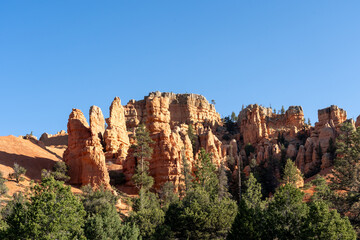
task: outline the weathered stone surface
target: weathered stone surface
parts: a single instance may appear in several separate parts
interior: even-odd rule
[[[52,134],[44,133],[42,134],[39,140],[44,143],[45,146],[58,145],[68,146],[68,134],[63,130],[56,134]]]
[[[222,142],[214,135],[210,129],[208,131],[207,129],[204,133],[200,134],[200,144],[201,148],[204,148],[206,152],[210,153],[212,156],[213,163],[219,166],[221,161],[223,161],[224,156],[222,153]]]
[[[256,104],[254,105],[250,105],[240,112],[238,119],[238,123],[240,124],[240,131],[243,137],[243,140],[245,144],[249,143],[254,144],[263,138],[268,136],[268,131],[266,121],[267,117],[272,117],[272,112],[271,108],[266,108]]]
[[[304,128],[304,116],[303,111],[301,106],[290,106],[288,110],[283,114],[279,114],[273,113],[272,109],[263,107],[256,104],[254,105],[250,105],[241,111],[239,115],[238,122],[240,128],[240,132],[243,138],[244,144],[250,143],[253,144],[259,143],[263,138],[272,139],[277,137],[279,133],[284,134],[284,138],[294,137],[300,129]]]
[[[127,132],[125,115],[124,113],[124,109],[122,105],[119,97],[115,97],[110,107],[110,117],[106,119],[107,125],[108,125],[106,129],[104,134],[104,138],[106,149],[105,155],[108,160],[116,160],[120,163],[125,159],[128,153],[128,150],[130,146],[129,137]]]
[[[91,126],[90,128],[82,112],[74,108],[69,117],[68,126],[68,147],[64,153],[64,160],[69,167],[70,183],[74,184],[83,185],[91,184],[94,188],[102,185],[110,189],[108,172],[105,163],[105,158],[99,135],[103,129],[101,118],[102,114],[98,107],[92,107],[90,112]]]
[[[342,109],[337,106],[333,105],[330,106],[330,107],[319,110],[318,111],[318,124],[317,122],[316,126],[324,126],[325,124],[330,122],[330,120],[332,120],[336,128],[339,128],[342,123],[347,120],[347,115],[346,111]]]
[[[213,105],[208,103],[203,96],[192,94],[179,94],[155,92],[148,95],[144,100],[138,101],[130,101],[125,107],[125,115],[127,127],[134,132],[136,127],[139,123],[144,123],[149,131],[151,137],[154,142],[153,146],[153,153],[150,161],[150,175],[154,177],[155,182],[154,187],[159,190],[166,181],[173,181],[177,186],[181,184],[180,178],[182,165],[182,152],[184,151],[185,155],[192,165],[199,149],[194,149],[187,133],[189,124],[193,125],[195,133],[199,135],[195,140],[197,146],[202,147],[212,154],[214,162],[218,164],[223,160],[222,147],[221,141],[211,131],[221,124],[221,120]],[[130,181],[135,169],[136,161],[131,150],[124,163],[124,171],[126,178]]]
[[[338,136],[341,124],[346,121],[346,111],[336,106],[333,105],[329,107],[318,111],[318,115],[319,121],[315,123],[315,128],[311,128],[310,137],[306,141],[304,148],[304,150],[299,151],[296,162],[297,166],[303,171],[305,175],[311,174],[325,168],[330,167],[333,161],[329,152],[330,139],[335,145],[336,136]]]
[[[94,136],[95,140],[97,138],[100,140],[102,140],[105,129],[105,122],[104,117],[100,108],[96,106],[91,106],[89,111],[90,119],[90,129],[92,136]]]
[[[165,117],[166,118],[170,117],[170,125],[171,129],[182,124],[192,124],[195,129],[209,127],[214,131],[218,126],[222,124],[220,116],[216,111],[214,105],[209,103],[204,96],[193,94],[180,94],[170,93],[152,92],[141,101],[130,100],[126,106],[124,106],[125,110],[126,123],[128,128],[131,129],[137,126],[141,122],[145,123],[151,121],[146,118],[151,117],[155,114],[149,113],[148,114],[147,105],[151,104],[150,102],[157,98],[160,98],[154,101],[168,101],[168,103],[162,103],[168,105],[167,109],[169,116],[164,116],[158,115],[157,118]],[[160,109],[166,109],[165,107]]]
[[[296,157],[297,153],[296,147],[292,144],[289,144],[288,149],[287,147],[286,155],[288,158],[292,158]]]

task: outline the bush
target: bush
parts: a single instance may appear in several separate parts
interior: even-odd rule
[[[14,168],[13,166],[14,172],[10,174],[9,173],[9,178],[11,179],[15,179],[15,180],[18,184],[19,182],[24,180],[24,179],[23,175],[25,174],[27,170],[23,167],[22,168],[19,164],[15,163],[14,164]]]

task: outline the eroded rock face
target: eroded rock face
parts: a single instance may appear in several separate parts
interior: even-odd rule
[[[333,147],[334,147],[335,141],[342,123],[346,121],[346,111],[336,106],[333,105],[329,107],[318,111],[318,122],[316,123],[314,128],[312,128],[310,136],[306,141],[305,146],[300,146],[301,150],[298,154],[296,159],[296,163],[298,167],[302,170],[305,175],[313,174],[313,173],[331,166],[332,165],[333,157],[331,153]],[[333,146],[330,146],[331,143]]]
[[[68,142],[68,134],[63,130],[56,134],[52,134],[44,133],[42,134],[39,140],[43,142],[45,146],[58,145],[67,146]]]
[[[119,97],[115,97],[110,107],[110,117],[106,119],[107,125],[108,125],[105,131],[104,136],[104,140],[106,148],[106,159],[115,161],[119,163],[126,159],[130,145],[129,139],[126,127],[124,109],[122,105]]]
[[[333,161],[335,140],[339,133],[340,126],[346,119],[346,111],[334,105],[318,111],[318,116],[319,120],[314,127],[304,124],[304,118],[303,109],[299,106],[290,106],[288,110],[283,114],[277,114],[273,112],[271,108],[267,108],[257,105],[250,105],[240,112],[238,123],[240,130],[240,136],[243,140],[243,146],[249,143],[255,148],[255,152],[250,154],[246,161],[248,161],[252,158],[256,159],[258,164],[264,164],[265,167],[267,161],[271,158],[280,159],[285,157],[295,160],[297,167],[307,176],[314,174],[320,170],[331,166]],[[280,153],[283,148],[284,154]],[[360,125],[360,119],[357,124]]]
[[[342,123],[347,120],[347,115],[346,111],[342,109],[337,106],[333,105],[330,106],[330,107],[318,110],[318,123],[316,124],[316,128],[317,127],[323,126],[331,121],[334,123],[335,128],[339,128]]]
[[[221,120],[213,105],[208,103],[203,96],[192,94],[179,94],[155,92],[148,95],[144,100],[138,101],[130,101],[125,107],[125,112],[126,122],[128,129],[134,132],[137,125],[141,123],[145,124],[154,143],[152,146],[153,152],[150,162],[150,173],[154,178],[155,181],[154,188],[159,190],[166,181],[171,181],[178,187],[181,183],[180,177],[182,166],[182,151],[184,153],[189,162],[193,165],[194,157],[200,149],[194,149],[188,135],[188,127],[191,123],[195,131],[200,137],[195,140],[198,141],[197,146],[205,148],[208,152],[212,154],[214,162],[219,163],[223,157],[222,152],[222,143],[211,131],[221,124]],[[129,182],[135,170],[136,160],[130,151],[124,163],[124,172],[126,177]]]
[[[98,187],[101,185],[110,189],[109,181],[110,181],[107,169],[105,163],[105,156],[104,154],[100,136],[104,129],[104,120],[100,108],[93,106],[90,111],[90,127],[88,124],[82,112],[77,109],[73,109],[69,117],[68,126],[68,147],[64,153],[63,159],[69,167],[70,184],[85,185],[90,184],[94,187]]]
[[[272,109],[263,107],[256,104],[254,105],[250,105],[248,106],[240,112],[239,117],[238,123],[240,128],[240,132],[243,137],[244,144],[250,143],[251,144],[256,144],[265,138],[269,139],[273,139],[278,136],[279,133],[285,133],[285,137],[294,137],[304,126],[304,116],[303,111],[301,106],[290,106],[288,110],[283,114],[279,114],[273,113]]]
[[[195,129],[209,127],[214,131],[218,125],[222,125],[220,115],[216,111],[214,105],[209,103],[204,96],[193,94],[180,94],[170,93],[152,92],[142,100],[138,101],[132,100],[125,106],[124,105],[125,111],[126,123],[129,130],[135,127],[141,122],[145,123],[152,120],[147,120],[148,117],[152,118],[154,114],[148,112],[148,107],[151,101],[155,98],[161,98],[157,101],[165,101],[160,109],[166,109],[168,110],[167,116],[155,116],[158,118],[165,117],[170,119],[170,127],[171,129],[182,124],[192,124]],[[157,119],[155,121],[163,121],[166,119]],[[160,106],[161,106],[161,103],[154,103]],[[162,111],[160,110],[156,110],[154,107],[154,111]]]

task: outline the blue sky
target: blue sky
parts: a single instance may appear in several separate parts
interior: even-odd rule
[[[238,113],[242,105],[256,103],[277,108],[299,105],[303,106],[305,114],[314,123],[317,119],[317,110],[335,104],[347,110],[349,117],[357,117],[360,113],[359,97],[360,81],[360,1],[334,1],[328,0],[284,1],[217,1],[211,0],[197,1],[136,1],[39,1],[9,1],[0,1],[0,104],[1,108],[0,135],[23,135],[32,132],[39,137],[43,132],[53,133],[66,128],[67,120],[72,108],[80,108],[87,116],[90,105],[96,105],[102,108],[104,115],[108,116],[108,109],[114,97],[119,96],[124,104],[131,99],[141,99],[151,91],[170,91],[178,93],[201,93],[209,100],[214,99],[219,113],[224,117],[234,111]]]

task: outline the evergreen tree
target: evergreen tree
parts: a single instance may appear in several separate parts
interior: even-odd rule
[[[84,220],[85,212],[82,204],[79,199],[72,194],[69,186],[64,186],[62,182],[57,181],[51,177],[42,180],[42,182],[32,187],[28,201],[24,198],[15,198],[13,203],[9,203],[12,207],[8,212],[5,218],[9,226],[6,233],[7,239],[65,239],[85,239],[83,232]]]
[[[285,110],[283,105],[281,109],[281,114],[285,114]]]
[[[166,220],[165,222],[171,229],[176,238],[181,239],[224,239],[226,236],[231,226],[236,214],[237,210],[236,202],[226,197],[221,199],[211,197],[210,193],[206,192],[204,188],[195,188],[189,191],[183,200],[170,205],[169,209],[166,214]]]
[[[175,192],[175,187],[173,183],[174,182],[167,181],[163,186],[160,193],[160,197],[162,204],[164,210],[166,211],[171,203],[172,203],[178,200],[179,198]]]
[[[269,203],[268,209],[266,213],[267,219],[267,223],[266,234],[268,237],[268,239],[302,239],[302,232],[308,212],[308,207],[303,201],[304,193],[290,184],[288,184],[279,187],[275,193],[273,199]]]
[[[219,198],[222,198],[226,196],[229,196],[228,187],[228,180],[223,160],[222,162],[221,160],[220,165],[220,166],[218,170],[218,178],[219,183],[218,192]]]
[[[156,194],[149,191],[145,191],[144,189],[140,189],[139,196],[141,197],[134,199],[133,210],[127,220],[128,223],[133,223],[139,228],[141,235],[144,239],[153,239],[155,235],[158,228],[161,227],[164,222],[165,213],[161,208],[159,199]]]
[[[184,188],[182,191],[181,195],[184,196],[185,196],[185,194],[191,187],[192,182],[193,178],[192,173],[192,169],[188,160],[185,155],[185,149],[182,149],[181,155],[182,159],[182,163],[181,174],[182,172],[181,180],[184,184]]]
[[[65,162],[61,161],[59,161],[55,163],[52,169],[52,171],[49,171],[45,169],[42,170],[42,178],[47,178],[51,176],[53,176],[55,180],[67,182],[70,178],[68,175],[68,167]]]
[[[286,165],[285,166],[284,173],[282,181],[282,184],[291,184],[296,187],[296,183],[302,178],[300,174],[300,172],[297,168],[294,163],[291,159],[287,159]]]
[[[315,201],[310,203],[309,208],[309,213],[306,220],[305,226],[303,230],[302,237],[304,239],[325,239],[323,240],[331,239],[352,240],[356,240],[356,233],[350,223],[347,217],[341,218],[339,213],[335,210],[329,210],[328,206],[325,202],[321,201]]]
[[[7,186],[5,184],[6,180],[7,179],[3,178],[3,175],[1,171],[0,172],[0,197],[5,196],[8,190]]]
[[[335,160],[333,172],[332,185],[331,185],[333,189],[349,191],[350,192],[360,192],[360,177],[359,173],[360,145],[360,127],[355,131],[351,123],[345,123],[340,127],[342,134],[338,137],[337,144],[337,150],[336,152],[338,157]]]
[[[334,192],[334,195],[332,199],[333,205],[338,210],[340,214],[348,216],[353,225],[355,226],[358,232],[358,236],[360,236],[360,207],[359,209],[360,201],[360,161],[359,163],[360,155],[360,128],[355,129],[351,123],[345,122],[340,128],[342,133],[337,139],[337,151],[336,149],[337,156],[334,162],[333,175],[330,187],[334,190],[342,190]]]
[[[246,239],[250,240],[255,239],[262,239],[264,231],[264,215],[265,202],[261,200],[262,196],[261,191],[261,186],[256,180],[252,173],[250,173],[249,177],[245,184],[247,188],[240,202],[239,209],[236,217],[229,234],[227,239],[235,240],[238,239]]]
[[[104,239],[113,240],[119,239],[118,237],[120,233],[121,221],[119,214],[117,213],[115,205],[117,201],[117,197],[113,195],[110,190],[106,190],[102,187],[94,191],[90,185],[89,185],[82,188],[83,192],[83,199],[82,201],[86,212],[85,221],[85,235],[87,239]]]
[[[218,189],[219,185],[218,178],[216,172],[216,167],[212,162],[212,158],[210,154],[206,153],[205,149],[201,148],[198,159],[195,163],[195,168],[194,173],[195,175],[194,186],[203,188],[205,191],[211,194],[211,196],[217,196],[218,194]]]
[[[315,186],[315,191],[312,197],[312,201],[322,201],[328,204],[330,203],[330,201],[332,194],[330,188],[327,183],[325,178],[321,176],[317,176],[312,182]]]
[[[135,173],[132,177],[133,182],[134,182],[136,187],[140,190],[139,197],[140,195],[140,206],[143,207],[143,199],[144,193],[152,187],[154,183],[154,179],[150,176],[148,172],[149,168],[149,162],[146,160],[151,157],[153,150],[149,145],[153,142],[149,135],[149,133],[144,125],[140,124],[136,130],[135,139],[136,137],[136,144],[132,146],[135,150],[134,157],[138,159]]]
[[[245,184],[246,189],[245,193],[243,195],[242,199],[244,202],[247,208],[254,209],[264,209],[264,202],[262,201],[261,184],[259,184],[253,174],[254,173],[250,173],[248,180],[246,182],[246,186]]]
[[[129,223],[125,223],[120,226],[118,238],[122,240],[141,240],[142,238],[140,234],[140,231],[134,223],[133,224]]]
[[[9,178],[11,179],[15,179],[15,180],[18,184],[19,182],[24,180],[23,174],[24,175],[26,173],[26,169],[25,168],[20,166],[19,164],[15,163],[14,164],[13,168],[14,172],[10,174],[9,173]]]

